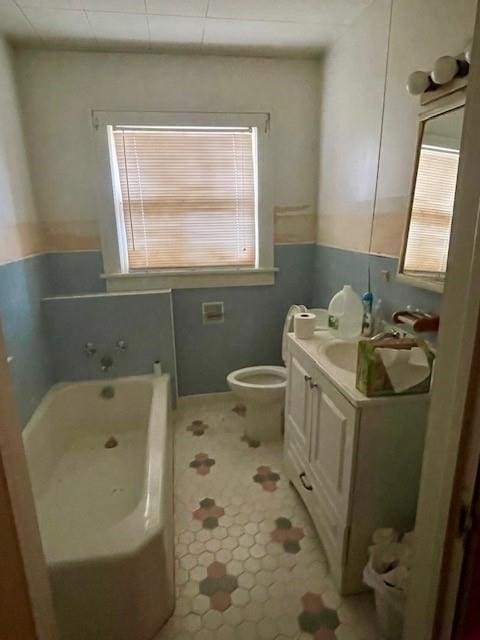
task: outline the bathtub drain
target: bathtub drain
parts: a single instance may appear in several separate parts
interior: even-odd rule
[[[118,445],[118,441],[115,437],[111,436],[105,443],[104,447],[108,449],[113,448],[114,448]]]

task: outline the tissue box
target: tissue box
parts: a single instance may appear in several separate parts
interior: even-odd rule
[[[428,393],[430,389],[432,367],[434,359],[434,355],[423,341],[412,338],[399,338],[387,337],[378,341],[361,340],[358,345],[356,388],[368,397],[415,394],[420,393]],[[400,394],[394,391],[380,356],[376,352],[379,348],[402,349],[410,349],[417,346],[424,350],[430,365],[430,375],[419,384],[408,389]]]

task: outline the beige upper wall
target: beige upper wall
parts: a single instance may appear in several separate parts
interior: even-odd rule
[[[33,199],[21,121],[12,64],[12,56],[9,46],[0,37],[0,238],[0,263],[17,259],[37,252],[42,249],[42,239]]]
[[[46,224],[50,248],[69,249],[98,247],[97,206],[95,194],[96,162],[90,113],[92,109],[115,110],[160,110],[246,112],[250,111],[271,112],[271,126],[277,242],[315,242],[317,187],[319,65],[316,61],[198,56],[103,53],[59,52],[23,50],[17,53],[16,68],[31,165],[32,177],[40,219]]]
[[[373,213],[380,138],[390,12],[390,0],[376,0],[362,15],[330,51],[324,60],[322,71],[322,94],[321,98],[318,225],[318,242],[326,245],[367,252],[370,240],[371,222]]]
[[[415,69],[431,70],[435,60],[442,55],[454,55],[462,52],[472,37],[475,19],[477,0],[393,0],[393,8],[384,120],[380,158],[378,187],[371,252],[399,255],[408,207],[414,164],[418,124],[419,100],[406,92],[405,85],[408,75]]]
[[[438,56],[460,53],[472,36],[477,0],[393,0],[388,69],[386,39],[390,0],[377,0],[336,44],[327,59],[324,71],[324,83],[330,94],[329,101],[323,105],[320,132],[319,221],[317,239],[319,243],[348,249],[399,256],[408,204],[415,153],[419,100],[406,92],[405,85],[408,75],[415,69],[430,70]],[[382,99],[386,70],[384,122],[380,137]],[[325,174],[325,162],[333,164]]]

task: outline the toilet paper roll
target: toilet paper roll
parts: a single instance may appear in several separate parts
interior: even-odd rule
[[[153,372],[155,376],[161,376],[162,374],[162,367],[161,362],[157,360],[153,364]]]
[[[300,339],[310,339],[313,337],[316,323],[316,318],[315,314],[309,313],[302,313],[294,315],[294,332],[296,337]]]

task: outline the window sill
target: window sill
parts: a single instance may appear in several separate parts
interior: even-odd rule
[[[442,280],[420,276],[411,275],[400,271],[397,275],[397,280],[400,282],[423,289],[431,291],[438,293],[443,293],[445,284],[444,280]]]
[[[277,268],[253,268],[251,269],[237,269],[165,270],[159,271],[103,274],[102,277],[107,281],[107,292],[117,292],[165,289],[200,288],[244,286],[258,286],[273,285]]]

